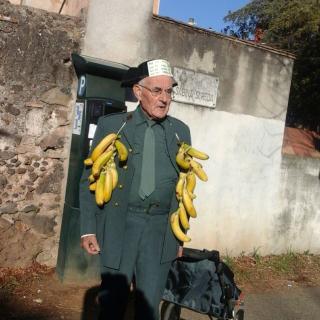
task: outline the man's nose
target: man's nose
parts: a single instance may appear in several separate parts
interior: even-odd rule
[[[159,97],[161,101],[166,102],[169,100],[168,94],[164,91],[166,90],[162,90],[162,91]]]

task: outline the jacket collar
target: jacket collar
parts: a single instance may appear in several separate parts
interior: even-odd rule
[[[125,124],[121,134],[125,137],[127,141],[131,148],[133,147],[134,137],[134,129],[135,129],[133,116],[136,111],[132,111],[134,112],[129,112],[124,114],[124,116],[123,120]]]
[[[125,114],[123,119],[126,124],[122,130],[121,134],[125,137],[129,145],[133,150],[134,142],[134,137],[135,129],[136,125],[140,124],[146,120],[141,113],[139,105],[133,112],[129,112]],[[177,165],[175,160],[178,147],[177,142],[178,144],[178,139],[176,131],[172,122],[168,115],[165,120],[161,123],[163,127],[165,132],[166,142],[170,158],[173,165],[179,173],[179,169]]]

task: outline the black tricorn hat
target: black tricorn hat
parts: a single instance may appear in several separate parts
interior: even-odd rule
[[[169,61],[161,59],[157,59],[155,60],[149,60],[142,63],[137,67],[133,67],[128,69],[128,70],[124,76],[121,83],[121,87],[131,87],[138,82],[143,79],[147,77],[151,77],[155,76],[164,75],[171,76],[173,80],[173,86],[177,86],[177,82],[174,80]]]

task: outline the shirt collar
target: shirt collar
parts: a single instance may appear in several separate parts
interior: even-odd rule
[[[135,121],[136,125],[139,125],[147,121],[147,117],[146,116],[142,110],[140,105],[138,105],[138,106],[135,113]]]
[[[138,105],[138,106],[135,113],[135,121],[136,125],[139,125],[145,122],[150,124],[151,121],[151,126],[157,123],[164,127],[164,123],[167,122],[167,116],[165,119],[158,121],[156,121],[148,119],[146,115],[143,111],[140,105]]]

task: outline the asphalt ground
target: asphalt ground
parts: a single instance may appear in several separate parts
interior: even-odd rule
[[[288,288],[279,292],[275,291],[255,294],[248,294],[244,299],[244,304],[243,308],[245,312],[244,320],[249,320],[320,320],[320,287],[296,288],[287,287]],[[181,320],[207,320],[210,318],[207,315],[203,315],[186,309],[182,309]]]

